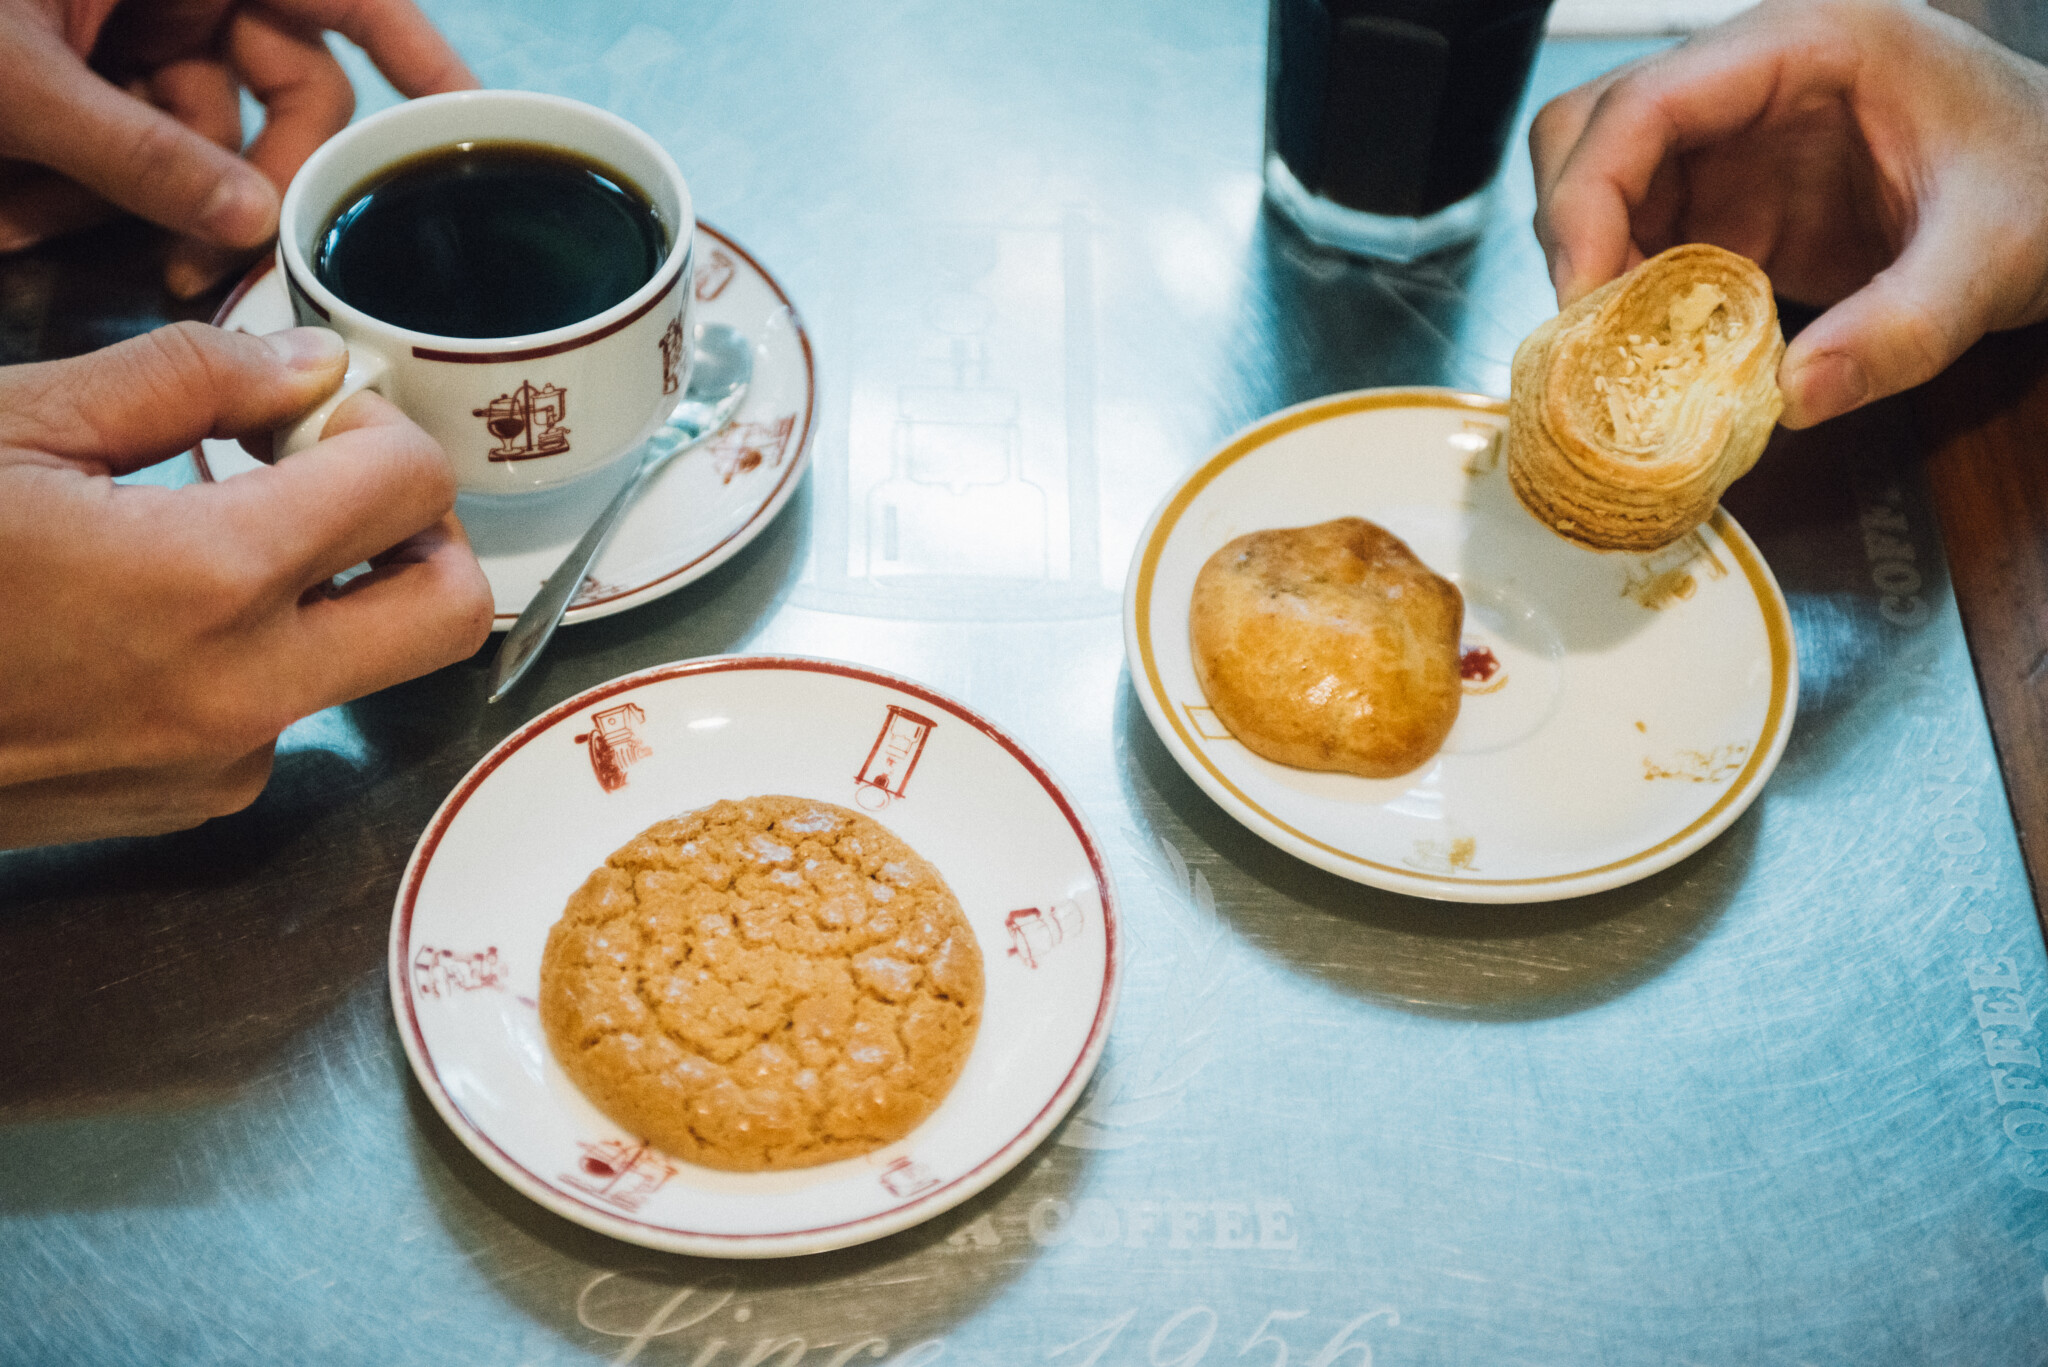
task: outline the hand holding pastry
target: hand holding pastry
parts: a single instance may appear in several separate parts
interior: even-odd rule
[[[1646,552],[1666,546],[1711,517],[1721,495],[1761,454],[1783,406],[1776,378],[1784,347],[1769,281],[1751,261],[1715,247],[1696,244],[1672,248],[1586,295],[1531,333],[1515,353],[1507,460],[1510,482],[1523,505],[1560,535],[1595,550]]]
[[[1958,21],[1923,7],[1872,0],[1768,0],[1732,21],[1562,96],[1543,109],[1530,132],[1539,201],[1536,224],[1563,307],[1645,259],[1680,242],[1710,242],[1756,260],[1782,296],[1829,309],[1789,344],[1779,374],[1786,426],[1803,427],[1927,380],[1985,333],[2048,318],[2048,70],[1992,43]]]

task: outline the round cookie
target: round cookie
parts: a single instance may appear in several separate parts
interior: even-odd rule
[[[571,898],[548,938],[541,971],[540,1016],[553,1052],[582,1091],[612,1119],[673,1156],[727,1171],[796,1168],[857,1156],[902,1137],[929,1115],[955,1082],[979,1028],[984,982],[980,949],[958,903],[935,868],[885,828],[859,812],[807,798],[763,796],[711,806],[652,826],[610,856]]]

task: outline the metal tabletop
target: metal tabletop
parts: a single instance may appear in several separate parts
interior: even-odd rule
[[[636,120],[676,153],[704,218],[752,251],[795,299],[816,343],[820,412],[809,482],[770,530],[710,577],[629,613],[567,628],[511,702],[487,708],[484,655],[292,727],[257,806],[182,835],[0,855],[0,1363],[638,1363],[701,1367],[1527,1364],[2038,1364],[2048,1355],[2048,1083],[2033,1022],[2048,969],[1912,434],[1895,403],[1779,442],[1728,500],[1788,594],[1799,648],[1801,709],[1785,760],[1755,806],[1703,854],[1624,889],[1566,903],[1488,908],[1414,901],[1323,875],[1239,828],[1180,771],[1147,725],[1124,668],[1117,595],[1136,535],[1161,493],[1238,427],[1290,402],[1363,385],[1433,383],[1504,394],[1513,344],[1553,308],[1532,234],[1527,154],[1510,165],[1498,217],[1471,253],[1404,271],[1319,254],[1260,208],[1264,5],[1036,1],[981,5],[438,0],[427,7],[487,83],[572,94]],[[411,1080],[392,1021],[383,964],[398,873],[432,810],[474,760],[523,720],[590,684],[659,661],[742,650],[837,656],[907,675],[968,702],[1045,758],[1105,838],[1132,950],[1107,1060],[1070,1119],[1008,1178],[950,1214],[881,1242],[829,1255],[744,1265],[655,1254],[581,1230],[515,1194],[460,1146]],[[153,239],[117,228],[0,271],[0,337],[16,360],[102,341],[162,316],[130,305]],[[1007,396],[1013,458],[999,477],[891,464],[905,394],[946,387]],[[1529,107],[1648,45],[1554,40],[1544,49]],[[1042,509],[1043,543],[1011,555],[976,527]],[[886,548],[873,509],[909,517]]]

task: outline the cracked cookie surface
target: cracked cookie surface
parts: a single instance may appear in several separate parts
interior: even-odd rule
[[[984,986],[980,949],[956,899],[934,867],[888,830],[860,812],[804,798],[764,796],[714,805],[652,826],[614,853],[575,893],[549,935],[541,971],[540,1016],[553,1052],[582,1091],[611,1118],[673,1156],[727,1171],[796,1168],[857,1156],[903,1137],[935,1109],[958,1077],[979,1026]]]

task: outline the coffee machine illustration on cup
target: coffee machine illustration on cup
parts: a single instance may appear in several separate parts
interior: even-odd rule
[[[564,453],[570,449],[570,430],[562,424],[566,415],[566,389],[550,384],[538,389],[525,380],[514,390],[491,401],[486,407],[472,410],[473,416],[485,418],[485,426],[500,444],[488,453],[492,462],[522,460]]]

